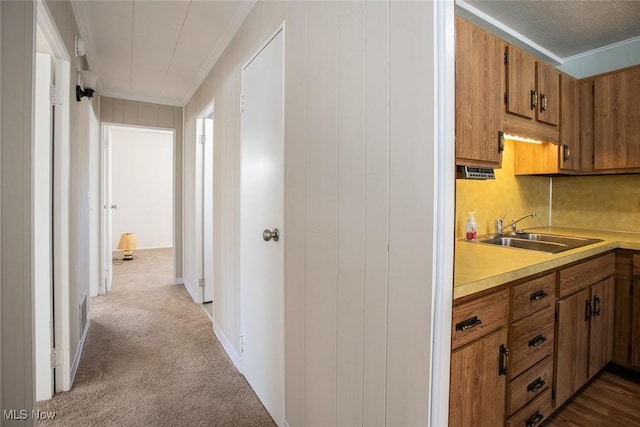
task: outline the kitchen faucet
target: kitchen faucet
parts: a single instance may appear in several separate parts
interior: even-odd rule
[[[513,233],[517,233],[517,229],[516,224],[525,219],[529,217],[535,218],[536,216],[536,212],[529,214],[522,217],[518,219],[513,221],[511,224],[504,226],[503,225],[504,216],[503,218],[496,219],[495,223],[496,235],[499,236],[503,234],[503,229],[505,228],[512,227],[512,229]]]

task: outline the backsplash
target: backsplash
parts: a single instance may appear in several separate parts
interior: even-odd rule
[[[509,208],[511,212],[505,217],[505,224],[509,224],[513,220],[534,212],[538,215],[535,219],[527,218],[518,225],[519,229],[549,225],[550,178],[546,177],[526,176],[514,176],[513,149],[514,142],[505,139],[505,148],[503,155],[502,168],[495,170],[496,179],[483,181],[456,179],[456,238],[464,238],[467,214],[470,210],[476,212],[476,220],[478,228],[478,235],[494,234],[494,224],[496,219],[502,217]],[[636,207],[640,201],[636,201]]]
[[[607,176],[563,177],[553,179],[552,226],[584,228],[613,231],[640,232],[640,175],[612,175]]]

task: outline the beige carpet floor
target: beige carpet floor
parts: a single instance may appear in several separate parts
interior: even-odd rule
[[[194,304],[183,286],[172,284],[172,270],[171,249],[135,251],[136,259],[130,262],[115,262],[112,292],[91,299],[90,314],[91,321],[84,349],[73,387],[70,391],[57,394],[52,399],[38,404],[39,410],[56,412],[54,420],[40,421],[39,425],[48,427],[67,426],[274,426],[272,420],[242,375],[238,372],[213,334],[211,322],[198,304]]]

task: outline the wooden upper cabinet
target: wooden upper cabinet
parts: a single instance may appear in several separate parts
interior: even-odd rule
[[[536,117],[537,100],[536,83],[536,58],[524,51],[513,46],[506,46],[506,106],[507,112],[531,119]]]
[[[456,18],[456,128],[456,164],[490,167],[500,167],[502,159],[499,134],[502,125],[504,81],[503,74],[503,55],[504,43],[498,38],[460,18]]]
[[[560,97],[561,101],[560,112],[560,136],[559,159],[559,167],[562,172],[578,172],[580,169],[580,151],[581,147],[580,140],[580,86],[577,80],[566,74],[561,74],[560,79]]]
[[[556,68],[545,62],[536,61],[536,82],[538,102],[537,101],[536,120],[555,126],[559,125],[560,113],[560,73]]]
[[[594,78],[593,95],[594,126],[593,155],[594,171],[611,170],[640,169],[640,107],[640,66]]]

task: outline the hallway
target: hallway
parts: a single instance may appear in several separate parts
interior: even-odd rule
[[[235,368],[214,336],[211,323],[201,307],[193,303],[183,286],[171,284],[171,249],[136,250],[136,259],[130,262],[115,262],[112,292],[91,299],[91,323],[73,388],[68,392],[56,394],[52,400],[38,403],[38,410],[56,412],[54,420],[41,421],[38,425],[47,427],[76,425],[89,426],[264,426],[275,425],[243,377]]]

